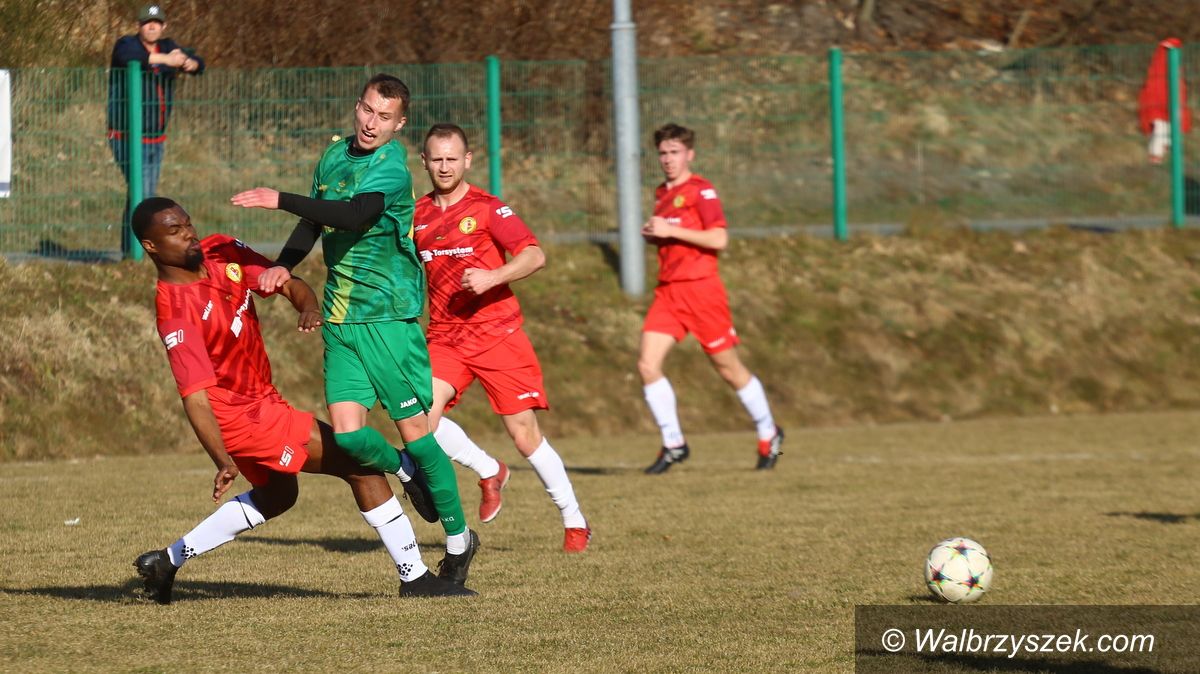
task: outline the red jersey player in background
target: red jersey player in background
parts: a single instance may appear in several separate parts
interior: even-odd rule
[[[562,515],[565,529],[563,550],[577,553],[587,548],[591,532],[582,514],[562,460],[540,431],[535,411],[548,409],[540,364],[522,325],[521,309],[508,284],[530,276],[545,265],[545,257],[534,235],[507,204],[464,181],[472,157],[465,132],[454,124],[436,124],[427,132],[421,157],[434,189],[416,202],[414,236],[428,276],[430,319],[427,334],[433,377],[434,402],[429,415],[436,439],[451,459],[479,473],[481,491],[480,520],[486,523],[495,518],[501,509],[501,490],[509,479],[509,469],[477,446],[455,422],[443,416],[474,380],[478,378],[519,452],[527,458]]]
[[[217,234],[200,240],[188,214],[170,198],[154,197],[140,203],[131,217],[134,232],[157,269],[156,311],[159,335],[164,345],[187,416],[199,440],[217,468],[211,497],[216,503],[241,473],[254,488],[233,498],[168,548],[144,553],[134,562],[148,595],[160,603],[170,603],[175,574],[184,563],[285,512],[297,501],[299,471],[337,476],[349,484],[364,520],[375,528],[400,572],[400,596],[469,595],[473,592],[432,574],[422,561],[413,528],[382,473],[358,465],[334,442],[331,426],[291,407],[275,389],[251,293],[266,297],[278,290],[299,312],[298,329],[310,333],[322,324],[321,312],[312,288],[296,277],[268,290],[259,286],[259,275],[274,264],[232,237]]]
[[[641,229],[646,240],[658,246],[659,274],[654,299],[644,322],[638,365],[643,382],[646,401],[661,431],[663,446],[656,460],[645,472],[657,475],[689,457],[689,450],[678,418],[674,391],[663,371],[663,364],[671,348],[689,333],[695,335],[717,372],[735,391],[756,425],[758,437],[758,469],[774,468],[784,435],[775,423],[761,383],[742,363],[735,348],[739,341],[732,322],[726,291],[718,273],[718,254],[728,243],[727,225],[717,192],[709,181],[689,170],[694,157],[694,131],[675,124],[667,124],[654,132],[654,141],[665,182],[656,189],[653,216]]]

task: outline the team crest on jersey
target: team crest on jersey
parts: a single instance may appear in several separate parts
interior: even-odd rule
[[[674,207],[679,208],[683,207],[686,202],[684,195],[678,195],[674,198],[673,203]]]
[[[470,234],[477,229],[477,221],[472,217],[469,216],[464,218],[459,222],[458,227],[459,231],[463,234]]]
[[[235,283],[240,283],[242,278],[242,271],[240,265],[236,263],[230,263],[226,265],[225,272],[228,278]]]

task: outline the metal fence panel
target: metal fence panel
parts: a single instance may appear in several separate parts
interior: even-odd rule
[[[846,102],[850,222],[917,222],[935,212],[960,220],[1068,219],[1075,217],[1126,217],[1165,212],[1170,182],[1162,169],[1147,162],[1146,144],[1137,127],[1137,98],[1154,46],[1135,46],[998,52],[959,52],[852,55],[847,57]]]
[[[846,54],[844,71],[850,224],[907,223],[946,217],[954,221],[1167,216],[1167,168],[1146,162],[1145,141],[1136,127],[1136,101],[1153,45],[988,52]],[[293,224],[285,214],[232,208],[227,199],[238,190],[261,185],[307,194],[315,160],[333,135],[351,130],[353,104],[364,81],[377,71],[393,72],[408,83],[414,95],[401,140],[407,147],[418,193],[428,187],[418,157],[424,132],[432,122],[455,121],[469,133],[475,154],[471,181],[488,185],[486,69],[482,63],[261,70],[216,69],[179,82],[158,193],[179,199],[204,231],[224,230],[254,242],[282,242]],[[827,70],[824,56],[650,58],[639,63],[646,203],[660,175],[650,137],[654,128],[671,120],[697,131],[697,170],[718,185],[734,233],[781,226],[830,224],[832,198]],[[106,69],[13,69],[14,160],[12,198],[0,200],[0,252],[88,258],[117,252],[124,186],[105,137]],[[612,167],[611,81],[609,63],[600,61],[503,62],[501,74],[504,196],[541,235],[564,240],[612,237],[616,226]],[[1187,175],[1200,177],[1200,146],[1188,136]],[[1184,48],[1184,75],[1200,73],[1200,49]],[[1200,213],[1200,183],[1190,177],[1189,212]],[[1193,111],[1200,105],[1200,79],[1187,92]]]

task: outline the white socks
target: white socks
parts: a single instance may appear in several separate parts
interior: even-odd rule
[[[1154,120],[1152,123],[1152,131],[1149,138],[1148,152],[1151,163],[1161,163],[1170,145],[1170,122],[1163,120]]]
[[[168,548],[168,555],[172,564],[177,567],[182,566],[186,560],[212,550],[232,540],[238,534],[264,523],[266,519],[253,504],[248,491],[223,504],[212,514]]]
[[[438,427],[434,432],[434,437],[450,459],[476,472],[483,479],[494,477],[499,471],[499,463],[469,438],[463,429],[444,415],[440,420]]]
[[[645,399],[661,431],[663,446],[670,448],[682,446],[686,442],[678,419],[675,394],[668,379],[664,377],[654,382],[644,386]]]
[[[582,514],[564,465],[560,457],[544,438],[542,442],[528,459],[555,505],[561,510],[565,528],[586,528],[586,521]]]
[[[759,379],[753,374],[748,384],[736,392],[739,398],[756,425],[759,440],[770,440],[775,436],[776,428],[770,408],[766,398],[764,389]]]
[[[173,565],[180,567],[187,560],[211,550],[233,539],[237,534],[262,524],[267,520],[253,504],[248,491],[225,503],[190,532],[168,548],[168,554]],[[398,500],[394,496],[385,503],[369,511],[360,513],[364,520],[376,530],[396,565],[402,581],[412,581],[429,571],[421,558],[414,531]]]
[[[446,536],[446,550],[448,554],[462,554],[468,549],[469,543],[470,529],[468,528],[459,534]]]
[[[425,574],[428,570],[421,557],[411,522],[404,512],[398,500],[394,496],[383,504],[369,511],[361,512],[362,517],[371,526],[376,529],[385,547],[395,563],[402,581],[406,582],[414,580]]]
[[[528,459],[554,503],[561,510],[565,528],[581,528],[586,526],[564,465],[560,457],[544,438],[542,442]],[[499,463],[469,438],[463,429],[447,417],[442,417],[433,436],[452,460],[473,470],[483,479],[491,478],[499,473]],[[460,554],[466,551],[469,541],[469,530],[457,536],[447,536],[447,553]],[[678,443],[682,444],[681,432]],[[669,393],[671,387],[666,384]]]

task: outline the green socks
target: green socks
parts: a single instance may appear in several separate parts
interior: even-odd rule
[[[406,443],[406,449],[423,471],[446,534],[452,536],[460,534],[466,530],[466,520],[463,512],[453,466],[431,432],[414,441]],[[400,460],[396,454],[397,468]]]
[[[344,433],[335,433],[334,437],[338,445],[361,465],[387,473],[395,474],[401,468],[401,459],[398,451],[388,443],[387,439],[378,431],[370,427],[364,427],[355,431]]]

